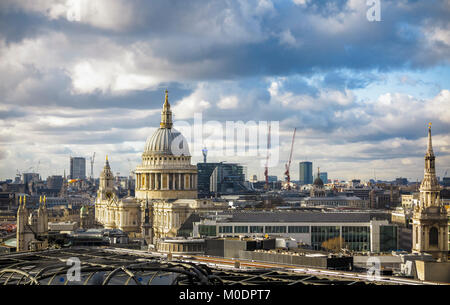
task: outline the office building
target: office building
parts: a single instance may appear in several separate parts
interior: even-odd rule
[[[322,180],[324,184],[328,183],[328,173],[326,172],[320,172],[320,175],[319,176],[321,180]]]
[[[82,157],[70,157],[70,178],[73,179],[85,179],[86,177],[86,159]]]
[[[213,215],[194,223],[193,235],[200,237],[217,237],[224,236],[237,237],[241,235],[260,236],[279,236],[293,238],[299,243],[308,245],[315,250],[322,250],[324,242],[340,237],[341,248],[346,248],[353,251],[388,252],[398,248],[397,226],[389,223],[390,213],[374,212],[266,212],[235,212],[224,212]]]
[[[211,175],[214,170],[221,163],[209,163],[203,162],[205,163],[198,163],[197,165],[198,179],[197,183],[198,197],[200,198],[209,197],[211,193],[210,192],[210,179]]]
[[[306,161],[299,163],[299,183],[300,185],[311,184],[313,183],[312,164],[312,162]]]
[[[234,163],[226,163],[220,162],[215,168],[211,174],[210,179],[210,192],[214,194],[227,194],[240,193],[250,191],[245,183],[245,178],[244,169],[241,165]]]

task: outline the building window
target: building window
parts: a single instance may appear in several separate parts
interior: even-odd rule
[[[286,226],[265,226],[265,233],[286,233]]]
[[[309,233],[309,226],[289,226],[288,229],[288,233]]]
[[[264,227],[262,226],[250,226],[250,233],[264,233]]]
[[[235,226],[234,228],[234,232],[237,233],[248,233],[248,226]]]
[[[339,227],[329,226],[312,226],[311,229],[311,243],[314,249],[318,250],[322,249],[322,245],[324,242],[334,238],[339,237],[340,233],[340,231]]]
[[[232,230],[233,232],[233,227],[231,226],[219,226],[219,233],[233,233]]]
[[[362,251],[370,249],[370,227],[366,226],[343,226],[342,229],[343,247],[353,251]]]
[[[216,236],[217,234],[216,226],[210,225],[199,225],[199,235],[202,236]]]

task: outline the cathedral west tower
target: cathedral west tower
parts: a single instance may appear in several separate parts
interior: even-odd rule
[[[448,222],[446,208],[440,203],[440,187],[436,178],[435,163],[435,157],[432,146],[431,127],[431,122],[428,128],[428,140],[427,151],[425,157],[425,163],[424,178],[421,183],[420,188],[420,197],[419,204],[414,208],[413,223],[413,252],[422,253],[429,253],[435,258],[443,262],[447,261],[448,255]]]

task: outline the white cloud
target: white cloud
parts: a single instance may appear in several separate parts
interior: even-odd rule
[[[292,34],[290,30],[288,29],[280,33],[279,38],[281,44],[287,45],[293,47],[298,47],[300,44]]]
[[[295,5],[304,6],[308,4],[311,0],[292,0]]]
[[[220,109],[233,109],[237,108],[239,101],[237,96],[228,96],[222,98],[217,105]]]
[[[200,85],[193,93],[176,103],[173,107],[174,120],[185,119],[193,118],[195,113],[201,113],[206,109],[210,108],[211,104],[207,99],[202,89],[204,85]]]

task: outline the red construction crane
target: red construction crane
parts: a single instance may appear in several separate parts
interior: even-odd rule
[[[265,190],[268,190],[269,188],[268,168],[268,165],[270,153],[271,135],[271,127],[269,124],[268,128],[268,132],[267,147],[267,156],[266,161],[264,174],[265,176],[265,187],[264,185]]]
[[[290,182],[290,166],[292,158],[293,149],[295,137],[296,132],[296,128],[295,127],[292,139],[290,154],[288,162],[285,166],[286,167],[285,176],[286,176],[287,188],[289,190],[291,189]]]

